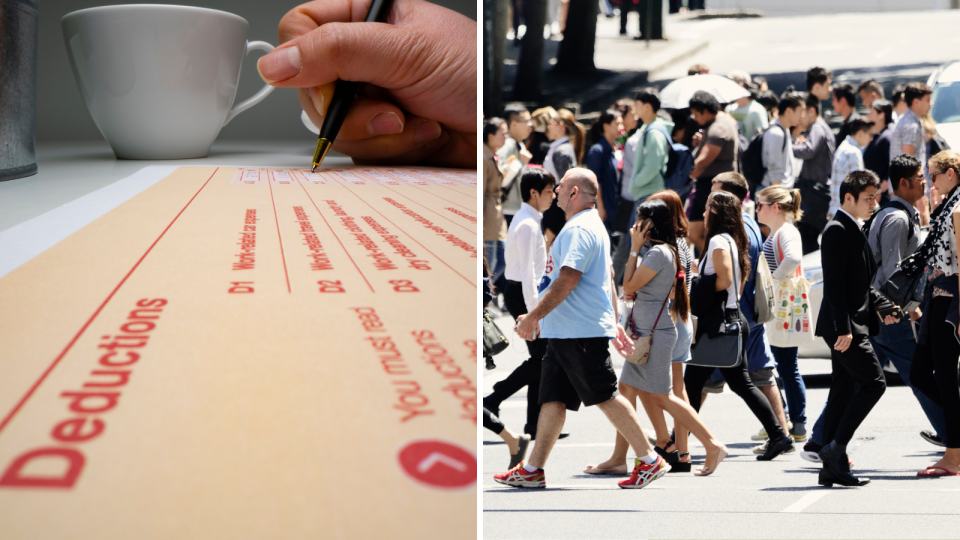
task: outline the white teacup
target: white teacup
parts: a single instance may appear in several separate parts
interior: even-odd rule
[[[258,103],[274,90],[267,84],[252,97],[234,106],[243,58],[252,50],[272,51],[274,46],[262,41],[247,42],[248,21],[236,15],[218,10],[184,6],[142,4],[97,7],[69,13],[61,19],[63,36],[74,75],[85,103],[95,123],[118,157],[124,159],[179,159],[204,157],[221,129],[236,115]]]

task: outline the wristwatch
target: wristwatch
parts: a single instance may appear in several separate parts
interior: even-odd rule
[[[630,256],[639,258],[639,253],[637,252],[630,252],[629,255]]]

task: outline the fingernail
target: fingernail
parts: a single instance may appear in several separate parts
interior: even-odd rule
[[[420,144],[432,141],[441,135],[441,130],[439,124],[431,121],[423,121],[418,127],[415,136],[415,142]]]
[[[395,113],[384,112],[376,115],[368,122],[367,126],[368,132],[372,135],[384,135],[401,133],[403,130],[403,124]],[[419,138],[419,127],[417,136]]]
[[[276,49],[260,59],[257,64],[259,72],[264,81],[270,84],[288,79],[295,76],[300,73],[301,67],[301,58],[298,46],[291,46],[280,49]]]
[[[326,100],[324,94],[320,92],[318,88],[314,87],[310,87],[308,90],[308,94],[316,110],[321,116],[325,116],[326,110]]]

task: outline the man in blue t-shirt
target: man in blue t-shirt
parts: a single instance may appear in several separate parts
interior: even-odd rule
[[[631,477],[619,484],[625,488],[642,488],[666,473],[670,468],[656,453],[643,433],[634,409],[619,393],[617,375],[612,366],[609,350],[610,340],[621,355],[632,353],[632,345],[618,321],[614,294],[609,235],[595,207],[599,187],[596,176],[589,169],[573,168],[567,171],[556,190],[558,205],[565,213],[567,222],[551,246],[537,304],[528,313],[517,318],[517,335],[526,340],[535,339],[539,334],[549,342],[542,363],[540,389],[541,408],[534,448],[528,461],[493,477],[499,483],[516,487],[546,487],[543,468],[563,426],[567,409],[577,411],[582,403],[588,406],[597,405],[635,450],[638,456]]]
[[[746,352],[749,374],[754,385],[758,387],[768,400],[784,431],[789,431],[781,397],[774,372],[775,362],[765,331],[765,325],[756,322],[754,312],[756,273],[762,246],[762,237],[759,226],[755,220],[747,214],[742,214],[744,226],[749,245],[748,254],[750,265],[750,272],[740,299],[740,309],[749,325],[749,335],[746,345]],[[730,172],[717,175],[713,180],[712,191],[726,191],[737,197],[742,203],[750,192],[746,179],[738,173]],[[704,386],[704,397],[708,393],[721,393],[723,385],[722,376],[717,369],[713,375],[712,382]],[[761,429],[760,433],[751,436],[755,440],[767,440],[767,433]],[[762,444],[754,452],[762,454],[764,449]],[[791,432],[795,439],[798,434]]]

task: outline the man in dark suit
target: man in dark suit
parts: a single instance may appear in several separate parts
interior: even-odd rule
[[[898,322],[889,313],[896,311],[896,307],[872,287],[877,268],[859,222],[870,217],[879,197],[880,179],[871,171],[854,171],[845,177],[840,188],[841,209],[827,225],[822,236],[823,297],[815,333],[823,338],[831,349],[833,379],[824,413],[823,449],[819,453],[823,466],[819,479],[819,484],[831,486],[835,483],[848,486],[864,485],[870,481],[856,478],[850,472],[846,448],[854,433],[884,393],[886,385],[882,368],[868,338],[879,333],[879,313],[884,313],[886,325]]]

